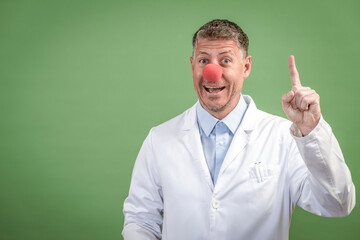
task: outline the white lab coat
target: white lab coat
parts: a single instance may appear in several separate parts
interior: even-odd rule
[[[291,135],[289,129],[292,123],[282,118],[259,111],[249,96],[243,96],[249,106],[242,123],[235,134],[227,154],[222,165],[216,185],[213,185],[203,152],[196,116],[195,106],[189,109],[182,114],[152,129],[144,142],[134,166],[129,195],[124,204],[125,221],[123,235],[126,240],[158,239],[169,240],[265,240],[273,239],[277,240],[288,239],[288,234],[291,215],[296,205],[317,215],[329,217],[342,217],[348,215],[355,205],[355,190],[350,173],[344,161],[339,145],[328,124],[322,118],[317,127],[307,136],[299,138]]]

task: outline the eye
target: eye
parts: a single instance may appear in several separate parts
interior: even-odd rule
[[[203,64],[207,64],[209,62],[205,59],[201,59],[200,58],[199,63]]]
[[[231,62],[230,59],[229,59],[226,58],[221,61],[226,64],[227,64]]]

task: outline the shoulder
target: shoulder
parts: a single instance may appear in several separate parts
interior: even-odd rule
[[[274,137],[285,138],[291,138],[290,129],[292,122],[285,118],[271,114],[261,110],[257,109],[255,104],[252,99],[248,95],[246,97],[248,104],[248,109],[244,118],[243,123],[245,129],[253,130],[256,135],[262,138],[268,136],[272,138]]]
[[[154,136],[164,138],[164,137],[168,138],[170,137],[179,136],[184,130],[188,130],[195,126],[196,123],[197,125],[196,118],[196,109],[195,105],[194,105],[177,116],[159,125],[152,128],[150,132]]]
[[[292,123],[288,119],[278,116],[271,114],[261,110],[258,110],[258,114],[257,112],[260,121],[257,122],[258,126],[258,128],[265,128],[263,127],[270,128],[279,128],[281,129],[286,128],[288,131]]]

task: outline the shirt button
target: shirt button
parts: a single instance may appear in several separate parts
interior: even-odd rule
[[[224,145],[224,141],[220,141],[219,143],[221,146]]]
[[[220,203],[221,202],[217,200],[213,200],[212,202],[212,206],[215,210],[216,209],[219,207]]]

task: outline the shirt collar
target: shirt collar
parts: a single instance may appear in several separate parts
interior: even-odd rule
[[[242,95],[241,95],[238,103],[234,109],[223,119],[221,121],[226,124],[230,131],[234,134],[241,123],[248,106],[244,99]],[[196,105],[196,108],[197,120],[200,127],[207,137],[208,136],[209,136],[217,122],[220,121],[205,110],[198,101]]]

